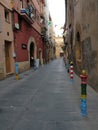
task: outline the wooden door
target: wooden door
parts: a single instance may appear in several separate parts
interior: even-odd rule
[[[11,43],[7,42],[5,42],[5,57],[6,69],[6,73],[10,73],[11,71],[11,63],[10,50]]]

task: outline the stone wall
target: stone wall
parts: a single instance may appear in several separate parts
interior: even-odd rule
[[[97,90],[98,90],[98,42],[97,44],[98,40],[98,1],[96,0],[78,0],[78,1],[74,6],[74,19],[73,30],[74,36],[73,40],[74,46],[73,48],[78,48],[81,52],[81,58],[77,60],[79,61],[80,59],[79,65],[76,58],[79,57],[79,53],[76,53],[76,49],[74,49],[74,59],[76,59],[76,73],[81,72],[82,69],[85,69],[87,71],[88,77],[88,82],[91,86]],[[77,32],[79,32],[80,36],[80,41],[77,41]],[[81,68],[78,67],[81,62]]]
[[[19,73],[23,72],[29,69],[30,68],[29,61],[23,61],[25,62],[20,62],[18,63],[19,69]]]
[[[0,62],[0,79],[3,79],[4,77],[4,63],[2,62]]]

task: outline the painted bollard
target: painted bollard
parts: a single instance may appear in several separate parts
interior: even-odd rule
[[[81,112],[82,116],[86,116],[87,114],[87,104],[86,99],[81,99]]]
[[[82,70],[82,72],[80,76],[81,78],[81,98],[86,98],[87,94],[87,78],[86,71],[84,70]]]
[[[74,71],[73,62],[71,60],[70,65],[70,81],[73,82],[74,75]]]
[[[86,71],[84,70],[82,70],[82,72],[80,76],[81,78],[81,112],[82,116],[86,116],[87,114],[87,103],[86,99],[87,95],[87,89],[86,91],[87,87],[87,78]]]
[[[19,68],[18,63],[17,61],[15,65],[16,73],[16,80],[20,79],[19,78],[18,73],[19,75]]]

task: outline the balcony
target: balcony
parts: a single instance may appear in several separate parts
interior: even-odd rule
[[[46,26],[45,25],[45,18],[41,13],[40,18],[40,22],[42,27]]]
[[[29,24],[33,24],[34,22],[33,18],[32,20],[33,15],[34,14],[30,13],[28,9],[24,8],[23,7],[20,11],[21,15]]]
[[[47,28],[45,26],[41,28],[41,35],[44,35],[42,36],[46,35]]]

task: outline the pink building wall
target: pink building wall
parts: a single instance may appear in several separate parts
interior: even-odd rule
[[[0,79],[4,78],[5,77],[10,74],[14,73],[15,68],[14,63],[14,57],[13,59],[14,53],[14,49],[13,34],[11,16],[11,9],[8,1],[4,0],[1,0],[0,3]],[[8,19],[5,19],[5,11],[7,11],[8,15]],[[8,52],[9,54],[7,54]],[[7,56],[9,55],[9,57]]]
[[[27,8],[27,4],[26,1],[28,0],[23,0],[23,6],[21,5],[21,1],[19,0],[1,0],[0,3],[0,80],[2,77],[6,77],[9,74],[15,73],[15,63],[17,60],[19,67],[19,72],[25,71],[26,70],[30,68],[30,61],[31,63],[30,56],[30,47],[33,42],[34,46],[34,50],[33,55],[35,59],[39,59],[42,64],[45,56],[45,43],[43,43],[41,35],[41,31],[42,23],[40,23],[40,14],[43,14],[44,4],[41,0],[39,4],[37,0],[31,0],[31,3],[36,10],[36,14],[37,16],[33,19],[32,19],[25,15],[21,13],[21,9],[23,8]],[[4,17],[5,15],[5,9],[7,9],[9,13],[10,22],[6,22]],[[10,56],[9,59],[9,64],[7,63],[7,59],[6,54],[8,51]],[[22,20],[20,29],[19,24],[20,19]],[[22,44],[25,45],[25,48],[22,47]],[[4,51],[6,50],[7,52]]]

